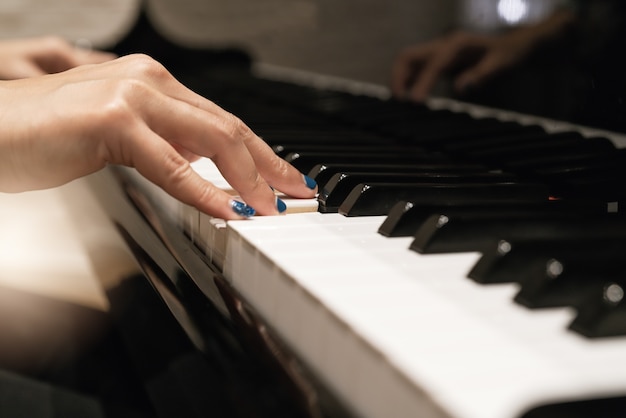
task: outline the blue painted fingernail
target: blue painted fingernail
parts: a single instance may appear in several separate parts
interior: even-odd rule
[[[255,215],[255,209],[248,205],[242,202],[235,200],[231,200],[231,207],[232,209],[237,215],[242,216],[247,218],[251,217]]]
[[[278,209],[279,213],[281,213],[285,212],[287,208],[286,204],[280,199],[278,197],[276,200],[277,211]]]
[[[305,183],[308,188],[312,190],[316,188],[317,186],[317,185],[316,181],[309,177],[310,176],[303,175]]]

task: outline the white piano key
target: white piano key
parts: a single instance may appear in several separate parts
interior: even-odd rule
[[[207,256],[211,262],[221,269],[226,255],[227,236],[226,227],[226,221],[205,214],[190,206],[180,203],[181,218],[179,222],[185,232],[190,236],[192,240]],[[208,158],[200,158],[190,164],[199,175],[219,188],[233,195],[233,199],[240,199],[230,185],[224,178],[213,161]],[[286,214],[309,212],[317,211],[318,204],[316,199],[294,199],[278,192],[276,196],[283,200],[287,207]]]
[[[198,242],[199,238],[200,228],[199,229],[200,221],[199,212],[194,207],[187,205],[183,203],[180,203],[180,221],[184,232],[192,242]]]
[[[626,346],[624,340],[588,341],[565,328],[574,315],[568,308],[532,311],[511,302],[518,288],[512,284],[486,286],[475,283],[465,276],[480,255],[475,253],[435,255],[421,255],[407,250],[411,238],[385,238],[375,233],[382,218],[345,218],[338,215],[311,213],[272,220],[268,218],[230,224],[229,241],[244,240],[249,247],[244,258],[238,259],[238,263],[263,263],[263,274],[255,277],[250,298],[261,308],[266,319],[314,371],[362,416],[413,416],[417,414],[444,414],[461,417],[515,417],[537,403],[584,397],[589,391],[585,382],[594,381],[594,395],[610,395],[612,387],[626,387],[626,367],[619,363],[620,353]],[[238,279],[233,282],[242,287],[249,283]]]
[[[196,239],[195,243],[198,247],[217,268],[221,271],[226,252],[226,245],[227,224],[225,220],[196,211],[198,212],[198,233],[195,235]]]

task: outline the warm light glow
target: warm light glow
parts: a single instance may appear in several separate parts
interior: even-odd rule
[[[497,8],[498,12],[498,16],[505,21],[510,24],[514,24],[518,23],[524,19],[528,13],[528,5],[527,0],[499,0]]]

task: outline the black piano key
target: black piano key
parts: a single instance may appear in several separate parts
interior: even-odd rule
[[[499,216],[505,214],[517,216],[525,214],[535,215],[550,213],[578,213],[601,214],[607,212],[607,205],[601,202],[589,201],[550,201],[512,202],[505,201],[494,203],[482,204],[478,202],[471,202],[454,205],[440,205],[418,204],[403,201],[396,204],[389,212],[387,217],[378,230],[380,234],[390,237],[413,236],[421,225],[433,214],[440,214],[448,216],[454,216],[466,214],[482,214],[493,213]]]
[[[402,113],[408,111],[412,113],[422,113],[430,110],[425,106],[416,104],[408,106],[402,104],[398,102],[382,100],[378,98],[359,95],[359,96],[343,92],[333,91],[316,91],[304,100],[298,98],[297,104],[306,109],[314,112],[324,114],[345,120],[349,120],[354,115],[360,115],[367,113],[383,110],[389,113]],[[293,100],[293,96],[289,99]]]
[[[591,172],[604,172],[609,168],[622,167],[626,161],[626,149],[616,149],[614,150],[600,150],[588,152],[568,152],[564,150],[560,153],[554,153],[550,155],[540,156],[520,162],[513,162],[505,164],[518,172],[522,170],[529,172],[547,179],[552,179],[567,178],[571,176],[579,174],[585,176]]]
[[[581,165],[573,164],[568,167],[562,166],[560,170],[556,169],[551,169],[549,174],[537,172],[533,177],[537,180],[549,185],[554,196],[564,198],[578,198],[612,200],[616,201],[624,199],[625,192],[622,185],[626,177],[626,163],[611,161],[611,157],[605,154],[604,163],[601,158],[599,161],[589,165],[585,164]]]
[[[419,154],[434,153],[422,147],[406,145],[389,140],[381,141],[375,144],[368,144],[360,143],[357,138],[346,141],[340,141],[319,143],[316,141],[313,143],[287,145],[289,144],[272,145],[272,149],[275,153],[283,158],[293,153],[302,154],[310,153],[317,154],[339,153],[344,154],[357,152],[364,153],[383,153],[387,154],[392,153],[399,155],[403,153]],[[442,156],[445,154],[437,153]]]
[[[451,113],[447,110],[435,111],[422,104],[404,102],[391,99],[386,99],[337,91],[314,89],[309,88],[296,93],[292,90],[286,88],[278,95],[274,87],[270,87],[269,96],[279,97],[281,103],[287,103],[297,108],[317,114],[322,114],[333,117],[346,123],[361,125],[371,121],[373,117],[379,117],[376,123],[381,123],[386,117],[405,118],[414,118],[435,117],[439,113]]]
[[[462,252],[471,251],[484,251],[491,245],[501,239],[513,241],[527,239],[596,239],[604,237],[613,238],[626,235],[626,221],[621,214],[609,214],[593,217],[576,214],[571,216],[567,215],[522,216],[487,217],[478,215],[449,217],[444,215],[432,215],[418,230],[411,245],[412,250],[422,253]]]
[[[333,152],[307,153],[294,152],[286,155],[284,159],[300,171],[304,173],[310,172],[313,167],[318,164],[338,163],[381,164],[387,163],[412,164],[422,164],[450,162],[450,158],[442,154],[436,153],[407,152],[403,153],[391,152],[379,153],[373,152],[369,153],[365,152],[353,151],[354,152],[337,153]]]
[[[590,150],[572,149],[545,155],[528,156],[517,158],[511,158],[507,160],[500,160],[497,165],[501,168],[543,179],[548,182],[561,180],[562,181],[567,181],[572,178],[583,173],[606,173],[609,168],[613,167],[616,163],[614,160],[616,154],[612,151],[602,150]]]
[[[531,125],[513,133],[505,135],[486,136],[473,138],[469,141],[465,139],[452,139],[447,141],[442,145],[441,149],[446,152],[457,154],[466,155],[471,152],[485,149],[491,149],[495,147],[501,147],[506,145],[542,141],[549,141],[552,136],[560,137],[561,136],[578,136],[582,138],[582,135],[574,132],[564,132],[556,134],[551,134],[547,132],[542,128],[536,125]]]
[[[386,101],[375,104],[368,109],[362,108],[344,112],[337,117],[351,125],[357,126],[365,130],[380,130],[385,127],[404,127],[407,125],[415,126],[420,124],[429,126],[439,124],[442,120],[446,123],[460,123],[473,120],[470,116],[466,114],[452,111],[447,109],[432,109],[422,105],[413,105],[403,102]]]
[[[518,163],[515,165],[526,169],[530,164],[526,161],[532,161],[537,155],[592,155],[598,152],[611,152],[615,149],[613,144],[607,140],[588,140],[576,135],[562,135],[557,137],[548,137],[543,140],[535,141],[530,141],[518,143],[497,145],[490,148],[471,151],[466,154],[469,158],[475,159],[479,161],[496,163],[502,162],[506,165]]]
[[[626,272],[626,260],[622,257],[623,251],[612,252],[608,251],[592,254],[583,252],[566,254],[559,257],[539,256],[529,262],[525,267],[526,276],[520,281],[520,290],[515,297],[515,301],[529,308],[545,308],[565,306],[575,306],[581,303],[586,295],[600,288],[608,281],[620,280]]]
[[[372,133],[365,132],[334,125],[330,125],[325,121],[324,126],[310,126],[277,124],[255,128],[255,132],[267,143],[271,146],[288,146],[309,145],[330,146],[338,144],[348,145],[352,145],[355,149],[362,145],[375,145],[405,142],[395,138],[385,137]]]
[[[610,238],[605,237],[582,240],[564,239],[538,239],[509,241],[505,240],[500,240],[485,250],[481,257],[468,274],[469,278],[479,283],[486,284],[524,281],[525,269],[534,259],[541,257],[549,259],[555,259],[561,257],[568,257],[572,254],[583,255],[591,255],[619,251],[626,246],[626,236]]]
[[[588,338],[604,338],[622,336],[626,336],[626,302],[624,299],[626,284],[623,279],[613,281],[607,281],[600,289],[589,293],[583,302],[576,306],[577,314],[575,318],[568,328]]]
[[[493,119],[470,119],[459,122],[452,123],[445,121],[435,121],[429,124],[420,123],[405,127],[399,126],[379,130],[383,133],[393,134],[400,138],[406,138],[411,140],[418,144],[436,147],[441,146],[445,146],[446,141],[454,141],[465,140],[470,141],[475,138],[483,138],[489,136],[493,136],[516,135],[534,129],[532,126],[525,126],[512,122],[504,122]]]
[[[431,172],[423,173],[374,173],[352,172],[336,173],[321,189],[318,199],[320,203],[320,211],[327,213],[330,212],[337,212],[339,207],[355,187],[361,183],[366,183],[372,186],[378,183],[395,183],[399,184],[412,183],[452,184],[481,183],[487,183],[491,182],[496,183],[511,182],[516,180],[514,176],[510,174],[489,172],[471,173],[435,173]]]
[[[514,202],[543,201],[548,199],[547,191],[544,185],[527,183],[498,183],[456,184],[378,184],[360,184],[354,188],[339,208],[338,212],[346,216],[361,216],[386,215],[397,202],[402,200],[428,203],[433,204],[448,204],[467,202],[500,202],[506,200]]]
[[[370,164],[338,163],[327,163],[317,164],[309,171],[308,175],[316,181],[321,187],[327,183],[331,177],[339,173],[346,172],[391,173],[463,173],[467,174],[489,172],[488,168],[480,164],[448,162],[443,163],[413,164],[397,164],[393,163],[383,164],[374,163]]]

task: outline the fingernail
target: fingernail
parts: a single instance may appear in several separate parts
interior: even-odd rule
[[[316,188],[317,187],[317,183],[311,178],[309,176],[303,175],[304,180],[307,187],[312,190]]]
[[[235,200],[231,200],[231,207],[232,209],[237,215],[242,216],[248,218],[254,216],[256,212],[255,209],[248,205],[242,202]]]
[[[276,200],[276,204],[278,212],[281,213],[285,212],[287,208],[286,204],[280,199],[278,197]]]

